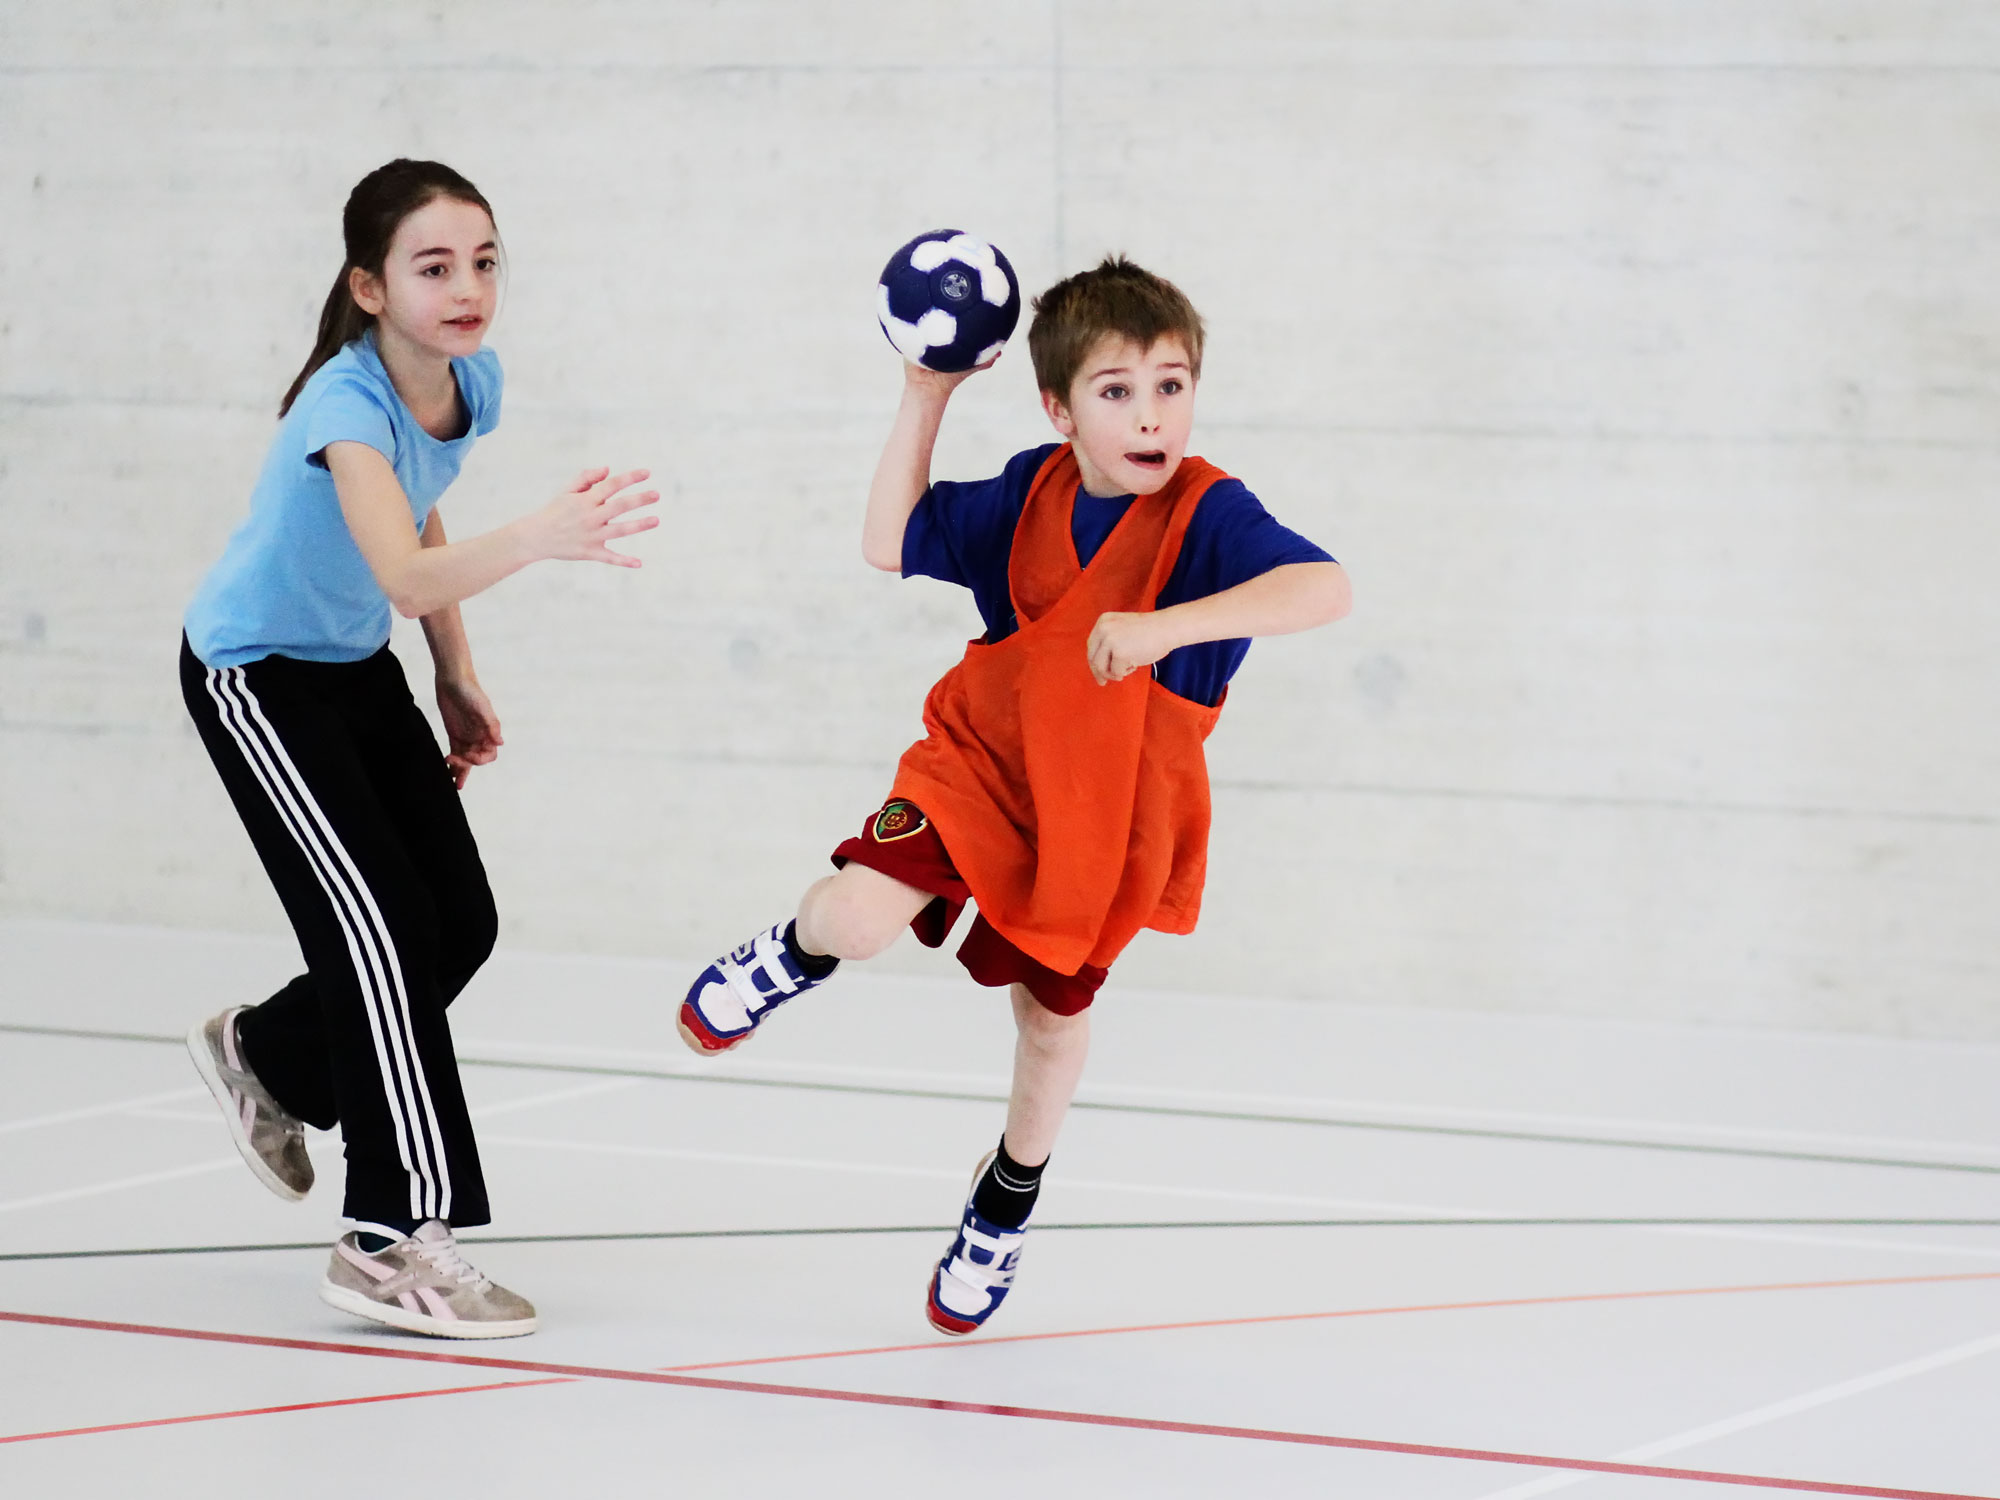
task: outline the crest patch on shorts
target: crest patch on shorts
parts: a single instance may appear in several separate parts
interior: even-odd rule
[[[873,822],[869,837],[876,843],[889,843],[916,835],[929,826],[927,816],[915,805],[905,800],[897,799],[885,804]]]

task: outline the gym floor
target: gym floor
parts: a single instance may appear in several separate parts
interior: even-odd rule
[[[1335,1495],[1363,1500],[1498,1500],[1570,1490],[1581,1500],[1678,1500],[1758,1489],[1813,1495],[2000,1497],[2000,1048],[1109,991],[1098,1007],[1092,1064],[1049,1175],[1013,1296],[984,1335],[949,1341],[929,1332],[922,1297],[976,1161],[998,1133],[1011,1035],[1004,1002],[939,962],[934,978],[847,974],[724,1061],[696,1060],[673,1037],[671,1009],[693,965],[502,953],[453,1012],[498,1218],[463,1237],[473,1262],[538,1304],[543,1330],[527,1340],[449,1343],[393,1334],[326,1309],[313,1294],[338,1223],[338,1140],[314,1136],[321,1186],[302,1206],[269,1197],[241,1165],[180,1044],[189,1023],[290,976],[288,941],[23,919],[0,922],[0,1484],[6,1495],[345,1495],[433,1480],[488,1497],[561,1494],[906,1495],[975,1492],[988,1473],[1010,1493],[1061,1496]]]

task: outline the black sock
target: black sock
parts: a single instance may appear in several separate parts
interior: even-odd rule
[[[840,961],[837,957],[810,953],[801,946],[796,933],[796,921],[787,924],[781,937],[787,953],[809,979],[816,980],[825,978],[836,969]]]
[[[412,1236],[418,1226],[418,1221],[405,1219],[383,1219],[370,1221],[374,1228],[395,1231],[397,1237],[393,1239],[360,1227],[355,1230],[357,1247],[367,1254],[377,1254],[392,1245]]]
[[[1003,1229],[1020,1229],[1026,1222],[1038,1197],[1040,1182],[1048,1161],[1031,1167],[1021,1165],[1009,1155],[1003,1138],[996,1155],[974,1189],[973,1210],[979,1217]]]

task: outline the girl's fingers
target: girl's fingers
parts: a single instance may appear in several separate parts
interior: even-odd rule
[[[616,539],[657,528],[660,523],[659,517],[644,517],[610,524],[605,527],[606,539]]]
[[[574,492],[581,493],[586,492],[603,480],[610,472],[608,466],[597,466],[581,471],[572,488]]]
[[[591,487],[591,493],[602,502],[619,492],[650,477],[650,470],[640,469],[619,475],[602,478]]]
[[[622,514],[627,511],[649,505],[658,501],[660,494],[656,491],[645,491],[632,494],[622,494],[611,497],[602,502],[603,507],[610,515]]]

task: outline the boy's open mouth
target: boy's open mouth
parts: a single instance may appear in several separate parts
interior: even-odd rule
[[[446,320],[448,325],[464,329],[476,328],[483,324],[484,319],[474,314]]]
[[[1154,450],[1145,452],[1128,452],[1125,456],[1128,461],[1142,468],[1157,469],[1165,467],[1166,456],[1163,451]]]

